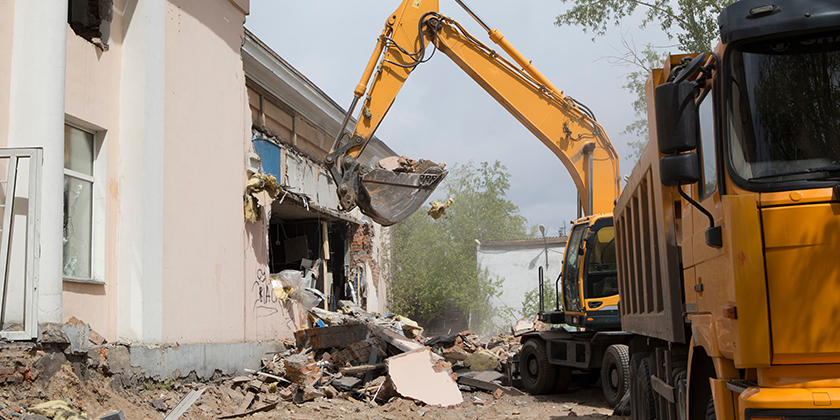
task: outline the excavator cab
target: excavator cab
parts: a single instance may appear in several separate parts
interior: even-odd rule
[[[568,241],[565,254],[562,280],[565,321],[568,325],[599,331],[620,329],[620,320],[617,307],[619,298],[613,219],[611,215],[596,215],[582,219],[575,223]]]

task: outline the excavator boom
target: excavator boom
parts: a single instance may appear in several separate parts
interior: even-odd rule
[[[327,160],[338,186],[339,197],[345,211],[358,206],[363,213],[386,226],[406,218],[423,204],[447,173],[442,168],[433,167],[422,173],[389,174],[385,168],[363,168],[354,160],[370,139],[391,106],[397,94],[411,72],[424,61],[431,44],[451,59],[556,155],[568,170],[577,187],[584,215],[611,212],[614,201],[620,192],[618,156],[602,128],[587,109],[560,91],[511,45],[497,29],[491,29],[466,8],[487,29],[491,40],[501,47],[513,61],[506,59],[471,35],[455,21],[439,14],[437,0],[405,0],[388,19],[361,80],[355,90],[351,113],[361,97],[365,98],[350,140],[343,141],[343,127]]]

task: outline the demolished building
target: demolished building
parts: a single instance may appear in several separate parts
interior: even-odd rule
[[[147,376],[234,374],[258,362],[261,355],[275,350],[304,324],[305,314],[297,301],[279,299],[272,286],[271,275],[283,270],[309,268],[327,310],[340,299],[352,300],[371,312],[384,312],[386,299],[381,260],[388,233],[359,213],[340,213],[332,182],[321,162],[340,125],[344,110],[242,26],[249,9],[248,0],[159,0],[131,1],[46,0],[0,2],[0,180],[2,232],[0,239],[3,293],[0,338],[35,343],[47,332],[60,332],[71,352],[86,353],[93,331],[103,340],[127,346],[131,366]],[[274,175],[283,191],[280,195],[254,194],[263,208],[260,222],[245,222],[242,197],[252,174]],[[369,147],[371,160],[394,153],[378,140]],[[65,326],[74,317],[85,327]]]

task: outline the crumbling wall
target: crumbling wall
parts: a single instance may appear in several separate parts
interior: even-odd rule
[[[374,251],[375,237],[372,225],[365,223],[355,225],[351,228],[352,238],[350,242],[349,253],[349,264],[354,268],[360,266],[364,267],[365,276],[363,278],[366,290],[366,297],[362,302],[363,309],[370,311],[380,311],[379,301],[385,296],[379,293],[380,286],[381,270],[380,264],[374,256]]]

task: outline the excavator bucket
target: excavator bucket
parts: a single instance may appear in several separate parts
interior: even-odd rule
[[[360,181],[360,197],[358,205],[362,213],[384,226],[390,226],[406,218],[416,211],[429,197],[448,172],[440,167],[433,167],[422,173],[397,172],[380,168],[376,168],[362,175]]]

